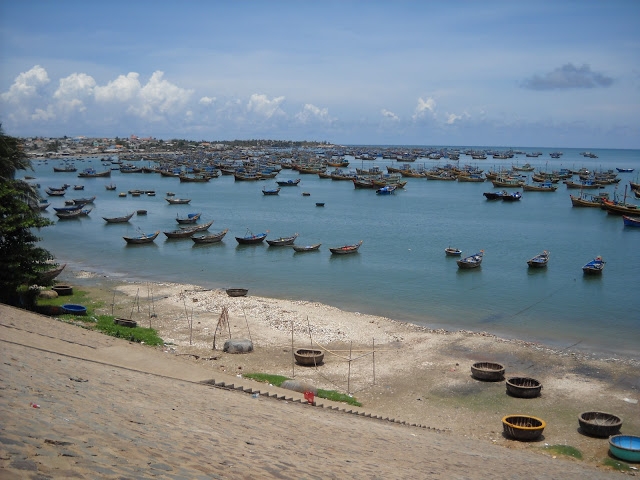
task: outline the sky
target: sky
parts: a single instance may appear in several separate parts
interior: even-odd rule
[[[640,148],[640,0],[402,1],[304,1],[112,0],[108,2],[79,0],[0,0],[0,122],[5,133],[16,136],[146,137],[213,141],[256,139],[325,141],[338,144],[602,148]]]

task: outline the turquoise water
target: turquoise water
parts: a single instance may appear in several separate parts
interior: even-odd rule
[[[640,341],[640,230],[623,226],[622,219],[595,208],[572,208],[568,193],[579,194],[561,184],[555,193],[524,192],[521,202],[486,202],[482,192],[495,190],[490,182],[476,183],[444,182],[410,178],[405,189],[389,196],[378,196],[371,190],[354,189],[352,182],[336,181],[283,169],[277,179],[302,178],[299,187],[284,187],[278,196],[264,196],[260,189],[276,187],[274,180],[241,183],[226,175],[205,183],[184,183],[154,174],[124,174],[113,170],[111,178],[81,179],[74,173],[53,173],[60,160],[34,161],[35,177],[41,187],[84,184],[84,191],[69,190],[64,199],[97,195],[90,217],[58,222],[51,207],[62,205],[63,199],[49,197],[52,205],[45,214],[57,223],[40,231],[44,246],[69,267],[94,270],[110,276],[140,280],[194,283],[207,288],[245,287],[254,295],[321,302],[348,310],[379,315],[435,328],[474,330],[566,348],[570,346],[621,355],[638,356]],[[510,160],[475,160],[461,155],[460,165],[471,164],[487,170],[528,162],[544,170],[585,167],[591,169],[635,168],[634,173],[620,173],[619,195],[630,180],[636,182],[640,166],[640,152],[627,150],[592,150],[599,158],[584,158],[578,150],[564,149],[561,159],[551,159],[548,153],[557,149],[535,149],[544,153],[536,159],[519,155]],[[215,220],[210,233],[229,228],[229,232],[221,244],[196,245],[190,240],[168,240],[162,233],[152,245],[128,246],[121,236],[177,229],[175,217],[202,211],[201,223]],[[248,229],[257,234],[269,229],[269,239],[299,233],[297,244],[323,243],[319,252],[295,253],[289,248],[238,245],[233,236],[244,236]],[[451,245],[463,249],[463,255],[485,250],[482,268],[468,271],[458,269],[454,258],[444,256],[444,248]],[[607,263],[601,278],[584,277],[580,267],[600,254]],[[365,241],[357,255],[332,256],[327,248],[361,241]],[[552,252],[547,269],[530,270],[525,261],[544,250]],[[139,209],[147,209],[147,216],[134,216],[129,224],[107,224],[101,217],[120,216]],[[190,205],[170,205],[163,199],[167,191],[192,199]],[[399,164],[391,160],[351,161],[350,168]],[[156,190],[156,197],[117,197],[130,189]],[[105,170],[98,158],[74,161],[79,171],[90,166]],[[421,159],[413,164],[431,167],[439,162]],[[104,189],[109,182],[118,185],[115,192]],[[614,195],[613,185],[604,189]]]

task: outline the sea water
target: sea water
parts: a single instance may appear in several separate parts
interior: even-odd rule
[[[581,348],[616,355],[638,356],[640,341],[640,229],[624,226],[621,218],[596,208],[573,208],[568,194],[580,195],[560,183],[556,192],[524,192],[519,202],[487,201],[482,192],[498,190],[489,183],[463,183],[409,178],[405,189],[383,197],[368,189],[355,189],[351,182],[330,180],[283,169],[276,180],[302,178],[298,187],[283,187],[277,196],[264,196],[260,190],[277,187],[273,179],[256,182],[235,181],[233,176],[222,176],[207,183],[187,183],[157,174],[124,174],[114,169],[110,178],[78,178],[77,173],[53,173],[53,166],[62,164],[61,160],[35,160],[33,174],[43,193],[48,186],[84,185],[84,191],[68,189],[65,197],[48,197],[53,204],[44,214],[56,223],[39,231],[43,246],[72,268],[93,270],[112,277],[144,281],[189,283],[208,288],[243,287],[253,295],[320,302],[351,311],[384,316],[433,328],[472,330],[547,344],[557,348]],[[633,173],[618,173],[622,181],[603,190],[621,198],[630,181],[636,181],[640,167],[639,150],[592,150],[599,158],[586,158],[576,149],[563,149],[561,159],[549,158],[554,149],[528,148],[543,153],[535,159],[521,154],[509,160],[478,160],[462,155],[459,162],[490,170],[530,163],[542,171],[562,168],[599,170],[635,168]],[[215,220],[208,233],[229,229],[227,236],[219,244],[195,245],[190,239],[168,239],[161,233],[153,244],[131,246],[121,237],[177,229],[176,216],[202,212],[200,223]],[[318,252],[296,253],[290,248],[238,244],[233,237],[268,231],[268,239],[299,233],[296,245],[323,243]],[[57,220],[52,207],[63,205],[63,200],[96,195],[91,215],[77,220]],[[444,248],[454,245],[468,255],[485,250],[481,268],[460,271],[454,257],[445,257]],[[601,277],[584,276],[582,266],[600,254],[607,264]],[[525,261],[544,250],[551,252],[548,268],[530,269]],[[398,166],[393,160],[360,161],[350,157],[350,168]],[[329,253],[329,248],[364,241],[357,254],[336,256]],[[90,166],[99,171],[109,168],[97,158],[72,159],[79,171]],[[134,215],[128,224],[107,224],[101,217],[120,216],[139,210],[147,210],[147,215]],[[164,198],[167,192],[192,200],[189,205],[169,205]],[[121,197],[117,194],[134,189],[155,191],[157,196]],[[412,165],[430,168],[447,162],[420,159]],[[111,182],[117,185],[116,192],[104,189]],[[638,202],[627,189],[627,200]]]

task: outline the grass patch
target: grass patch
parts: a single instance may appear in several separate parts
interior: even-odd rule
[[[563,455],[572,457],[578,459],[582,459],[583,457],[581,452],[576,448],[571,446],[565,445],[550,445],[543,448],[552,453],[559,455]]]
[[[65,304],[77,304],[85,306],[89,315],[94,310],[104,306],[104,302],[91,300],[88,295],[88,292],[74,289],[73,294],[71,295],[60,296],[50,299],[46,299],[38,298],[37,303],[38,306],[61,306]]]
[[[353,406],[361,407],[363,405],[353,397],[333,390],[328,390],[318,389],[316,397],[338,402],[346,403]],[[275,386],[280,387],[284,381],[289,380],[289,378],[284,376],[260,373],[247,373],[242,376],[261,382],[268,383]]]
[[[627,464],[614,459],[609,457],[610,458],[606,458],[603,462],[604,465],[619,471],[629,471],[631,467]]]
[[[134,342],[143,343],[148,345],[157,346],[164,344],[163,339],[159,337],[154,329],[136,326],[132,328],[119,325],[114,323],[114,317],[107,315],[101,315],[97,317],[97,322],[94,328],[108,335]]]

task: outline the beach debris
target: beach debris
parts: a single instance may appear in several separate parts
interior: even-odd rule
[[[78,377],[70,377],[69,379],[76,382],[89,382],[87,381],[89,380]]]
[[[310,392],[314,394],[312,395],[317,395],[317,388],[312,385],[308,383],[290,379],[285,381],[281,384],[281,388],[283,388],[301,393]]]
[[[40,408],[40,405],[36,404],[37,403],[30,402],[30,406],[33,408]]]
[[[637,399],[625,398],[623,400],[628,403],[634,404],[638,404],[638,400]]]

